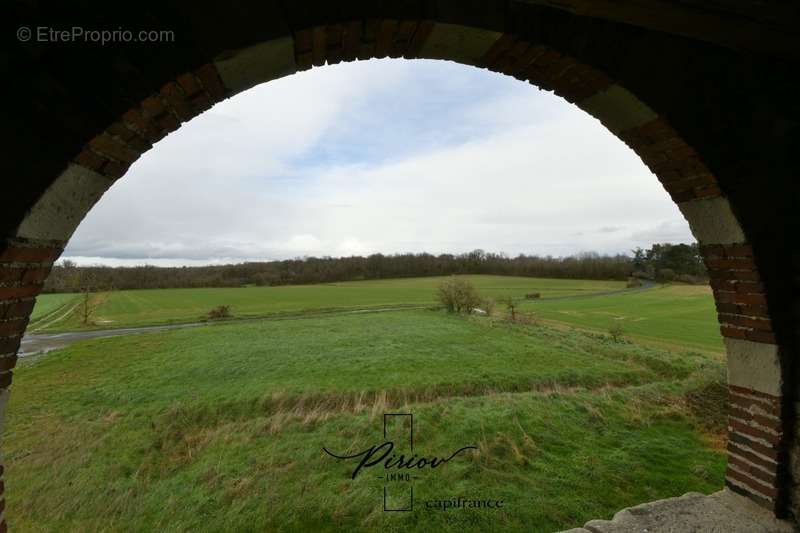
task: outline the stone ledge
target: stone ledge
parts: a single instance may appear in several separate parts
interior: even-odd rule
[[[592,520],[583,527],[571,529],[561,533],[745,533],[792,533],[798,529],[788,522],[776,519],[771,513],[747,499],[726,489],[707,496],[699,493],[688,493],[680,497],[658,500],[622,510],[615,514],[612,520]]]

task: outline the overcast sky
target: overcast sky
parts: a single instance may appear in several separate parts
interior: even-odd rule
[[[657,242],[692,242],[689,227],[656,179],[635,154],[591,116],[553,95],[508,77],[447,62],[432,61],[375,60],[315,69],[262,85],[215,106],[157,144],[115,184],[81,224],[64,254],[80,263],[186,265],[315,256],[406,252],[455,253],[480,248],[488,251],[562,256],[585,251],[616,253]]]

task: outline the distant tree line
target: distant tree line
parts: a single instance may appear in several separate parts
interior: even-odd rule
[[[431,255],[426,253],[340,257],[310,257],[288,260],[194,267],[166,267],[144,266],[131,267],[77,266],[69,260],[55,266],[44,287],[44,292],[72,292],[84,290],[80,280],[91,279],[95,290],[217,287],[235,287],[247,285],[270,286],[409,277],[432,276],[458,274],[490,274],[553,278],[626,280],[634,271],[641,271],[645,277],[651,269],[655,273],[668,267],[659,265],[650,268],[651,263],[661,261],[662,252],[651,257],[645,253],[637,264],[636,256],[587,253],[566,257],[523,255],[511,257],[501,253],[487,253],[479,249],[468,253]],[[687,274],[678,267],[675,273]]]
[[[664,281],[681,281],[691,283],[703,282],[707,280],[707,273],[697,243],[689,244],[655,244],[649,249],[636,248],[633,252],[633,276]]]

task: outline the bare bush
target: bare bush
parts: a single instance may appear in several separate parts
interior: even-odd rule
[[[228,305],[221,305],[208,312],[207,318],[212,320],[217,319],[229,318],[232,316],[230,306]]]
[[[514,312],[513,318],[509,313],[508,320],[519,324],[534,326],[539,326],[540,324],[537,315],[533,313],[523,312]]]
[[[624,337],[624,330],[622,324],[620,320],[614,320],[609,329],[609,333],[611,337],[614,342],[621,342]]]
[[[515,321],[517,320],[517,303],[512,297],[508,296],[501,299],[501,303],[505,306],[508,311],[510,320]]]
[[[469,313],[475,308],[479,307],[481,303],[481,298],[476,289],[469,281],[453,276],[440,284],[437,292],[438,298],[448,312],[461,313]]]

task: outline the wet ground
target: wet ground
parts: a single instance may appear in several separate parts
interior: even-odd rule
[[[69,332],[46,334],[26,334],[22,339],[19,356],[23,357],[64,348],[75,342],[89,339],[110,337],[155,331],[203,326],[209,323],[193,323],[189,324],[179,324],[104,330]]]

